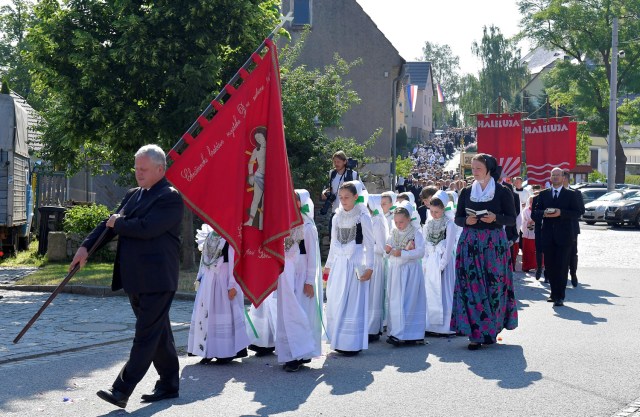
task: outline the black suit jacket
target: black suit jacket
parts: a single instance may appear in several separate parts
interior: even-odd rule
[[[579,218],[584,214],[585,210],[584,200],[583,197],[582,192],[581,192],[577,190],[572,190],[577,198],[577,202],[579,207],[579,214],[574,221],[574,231],[576,235],[580,233]]]
[[[580,211],[577,198],[574,191],[569,189],[563,188],[560,193],[558,199],[554,200],[551,187],[542,191],[538,196],[535,207],[532,211],[532,218],[537,222],[542,222],[541,233],[542,245],[547,246],[556,245],[560,246],[565,245],[570,245],[575,237],[575,227],[574,222],[578,218]],[[544,211],[548,208],[555,208],[560,209],[560,216],[552,218],[548,217],[544,217]]]
[[[145,196],[139,201],[140,187],[128,190],[117,211],[125,216],[117,219],[113,228],[108,230],[101,247],[118,235],[118,243],[113,273],[112,288],[115,291],[122,288],[128,293],[142,293],[176,291],[178,283],[180,252],[180,228],[184,207],[181,195],[163,178],[146,192]],[[87,248],[91,248],[106,227],[106,220],[98,225],[81,245]]]

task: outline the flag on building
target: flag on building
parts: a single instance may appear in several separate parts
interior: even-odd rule
[[[577,123],[570,121],[569,117],[543,119],[524,120],[524,131],[528,182],[532,184],[545,184],[550,178],[551,170],[556,167],[566,170],[574,168],[576,164],[576,147]]]
[[[254,53],[252,58],[256,65],[253,71],[239,70],[243,83],[237,89],[228,85],[224,88],[230,96],[223,104],[212,102],[217,111],[211,121],[202,116],[197,119],[202,129],[196,137],[186,134],[182,137],[189,146],[180,154],[172,150],[168,156],[174,161],[165,176],[181,193],[185,201],[196,214],[215,229],[235,249],[234,276],[251,302],[257,306],[274,290],[284,264],[284,239],[292,227],[301,224],[289,168],[284,135],[278,59],[275,44],[268,38],[264,57]]]
[[[521,113],[514,113],[512,114],[477,114],[477,148],[479,153],[486,153],[495,157],[502,168],[502,177],[511,177],[520,174],[521,166],[522,140]]]
[[[408,84],[407,87],[407,96],[409,103],[409,107],[412,112],[414,113],[417,101],[418,85]]]
[[[439,103],[443,103],[445,100],[445,98],[442,86],[438,83],[436,85],[438,100]]]

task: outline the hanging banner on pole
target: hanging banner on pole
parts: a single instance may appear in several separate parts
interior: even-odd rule
[[[251,302],[257,306],[273,291],[284,264],[284,239],[292,228],[302,223],[292,184],[284,135],[277,48],[271,39],[266,39],[267,51],[263,57],[254,52],[252,59],[256,66],[250,73],[243,68],[239,72],[243,82],[237,89],[230,85],[224,87],[230,97],[222,104],[216,101],[210,103],[217,111],[211,121],[202,116],[197,119],[202,131],[195,137],[187,133],[181,138],[189,145],[180,155],[173,149],[168,156],[174,161],[166,174],[167,179],[181,192],[185,201],[196,214],[215,229],[235,249],[234,276]]]
[[[521,166],[522,142],[521,112],[511,114],[477,114],[477,148],[479,153],[486,153],[495,157],[502,168],[502,177],[512,177],[520,174]]]
[[[576,148],[577,122],[570,122],[569,116],[564,118],[556,118],[529,120],[524,120],[524,129],[527,166],[527,176],[529,184],[537,184],[544,185],[549,181],[551,170],[556,167],[566,170],[574,169],[576,162]]]

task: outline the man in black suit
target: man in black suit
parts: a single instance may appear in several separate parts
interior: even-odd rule
[[[580,233],[579,218],[583,215],[585,210],[583,196],[580,191],[575,191],[574,194],[576,196],[579,208],[579,215],[574,220],[574,237],[569,257],[569,271],[571,279],[571,283],[574,288],[578,286],[577,270],[578,258],[578,251],[577,244],[578,236]],[[570,175],[568,171],[564,171],[563,176],[565,188],[569,189],[569,185]]]
[[[550,179],[551,187],[542,191],[539,195],[532,216],[536,221],[543,221],[541,230],[545,269],[545,276],[550,281],[551,295],[548,301],[554,302],[554,306],[563,306],[569,265],[569,255],[575,234],[574,229],[574,221],[578,216],[580,210],[573,190],[563,188],[563,170],[557,167],[552,169]]]
[[[535,276],[537,281],[541,278],[543,273],[543,260],[542,237],[541,230],[542,224],[542,220],[537,220],[533,217],[534,223],[535,244],[536,256],[536,262],[537,268]],[[540,189],[540,185],[534,185],[533,188],[534,192],[534,196],[531,203],[532,211],[536,207]],[[545,273],[545,278],[544,282],[548,283]]]
[[[184,208],[181,195],[165,180],[166,160],[163,150],[156,145],[145,145],[135,153],[135,175],[139,187],[129,190],[115,214],[99,224],[83,243],[76,253],[69,268],[79,263],[81,267],[86,263],[88,251],[106,229],[104,238],[99,244],[100,248],[118,235],[118,243],[112,281],[112,290],[124,289],[136,317],[135,335],[129,359],[109,390],[101,390],[97,394],[100,398],[122,408],[126,406],[128,399],[149,368],[152,363],[160,376],[152,394],[142,396],[142,401],[149,402],[178,397],[179,387],[179,363],[169,319],[169,310],[178,285],[180,250],[180,227]]]

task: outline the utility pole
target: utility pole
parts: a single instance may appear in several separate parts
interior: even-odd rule
[[[612,42],[611,65],[610,90],[609,123],[608,148],[607,190],[611,191],[615,189],[616,162],[616,153],[617,125],[617,78],[618,44],[618,17],[613,17]]]

